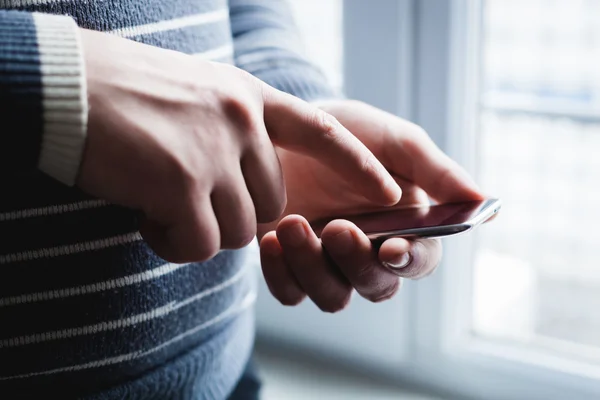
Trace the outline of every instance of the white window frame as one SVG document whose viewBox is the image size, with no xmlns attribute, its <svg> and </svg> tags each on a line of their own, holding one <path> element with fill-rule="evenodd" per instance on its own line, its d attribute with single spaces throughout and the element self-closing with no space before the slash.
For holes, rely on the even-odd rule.
<svg viewBox="0 0 600 400">
<path fill-rule="evenodd" d="M 561 357 L 539 349 L 475 338 L 466 329 L 470 324 L 473 262 L 470 258 L 477 234 L 444 241 L 444 261 L 434 275 L 416 283 L 406 283 L 400 296 L 388 303 L 372 305 L 355 298 L 349 310 L 334 316 L 321 313 L 308 302 L 297 309 L 283 308 L 271 299 L 263 285 L 258 307 L 258 329 L 260 340 L 272 343 L 299 346 L 316 354 L 333 358 L 392 379 L 409 382 L 455 396 L 491 400 L 509 399 L 580 400 L 600 398 L 600 368 Z M 478 112 L 477 85 L 480 56 L 481 0 L 344 0 L 345 91 L 349 97 L 362 100 L 414 121 L 424 127 L 441 148 L 476 176 L 476 149 Z"/>
</svg>

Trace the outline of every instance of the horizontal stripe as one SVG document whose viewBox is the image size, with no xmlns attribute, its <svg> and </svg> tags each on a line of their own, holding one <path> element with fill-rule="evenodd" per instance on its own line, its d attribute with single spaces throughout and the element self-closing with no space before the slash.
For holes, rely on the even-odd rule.
<svg viewBox="0 0 600 400">
<path fill-rule="evenodd" d="M 145 241 L 137 241 L 118 246 L 105 248 L 91 253 L 85 252 L 64 256 L 23 262 L 8 266 L 0 265 L 0 292 L 2 297 L 18 296 L 22 294 L 49 291 L 63 288 L 81 286 L 113 279 L 146 271 L 166 263 L 166 261 L 157 256 Z M 115 235 L 99 236 L 99 238 L 115 236 Z M 0 251 L 0 254 L 5 254 L 9 251 Z M 0 236 L 8 234 L 0 232 Z"/>
<path fill-rule="evenodd" d="M 0 254 L 25 252 L 32 249 L 52 248 L 64 245 L 97 240 L 138 231 L 140 227 L 140 212 L 114 205 L 109 205 L 98 208 L 90 208 L 84 211 L 65 213 L 57 215 L 45 216 L 0 222 L 0 235 L 3 239 L 0 243 Z"/>
<path fill-rule="evenodd" d="M 172 19 L 153 23 L 121 28 L 108 32 L 122 37 L 129 38 L 136 36 L 145 35 L 161 32 L 179 29 L 191 26 L 199 26 L 216 22 L 228 20 L 229 13 L 227 9 L 223 9 L 215 11 L 209 12 Z"/>
<path fill-rule="evenodd" d="M 0 0 L 0 8 L 7 9 L 12 9 L 30 7 L 38 7 L 50 5 L 67 5 L 73 7 L 73 0 Z M 208 5 L 221 4 L 221 1 L 210 0 L 202 0 L 200 1 L 195 1 L 195 2 Z M 103 0 L 101 1 L 97 1 L 97 3 L 108 3 L 114 5 L 112 1 Z M 78 5 L 81 6 L 81 0 L 75 0 L 76 4 L 80 4 Z M 144 2 L 144 6 L 148 6 L 148 4 Z M 135 5 L 135 3 L 130 3 L 131 6 Z M 122 0 L 118 2 L 122 5 Z M 166 0 L 160 0 L 164 2 Z"/>
<path fill-rule="evenodd" d="M 72 212 L 101 207 L 108 205 L 109 203 L 103 200 L 85 200 L 83 201 L 65 204 L 54 205 L 43 207 L 24 209 L 0 213 L 0 222 L 43 216 L 49 216 Z"/>
<path fill-rule="evenodd" d="M 49 291 L 26 294 L 4 298 L 0 298 L 0 307 L 32 303 L 43 301 L 62 299 L 77 296 L 91 294 L 115 289 L 137 284 L 155 279 L 171 273 L 192 264 L 175 264 L 169 263 L 142 273 L 134 274 L 119 278 L 86 285 Z"/>
<path fill-rule="evenodd" d="M 107 238 L 91 241 L 48 248 L 33 250 L 10 254 L 0 255 L 0 265 L 15 262 L 28 261 L 43 258 L 49 258 L 78 253 L 97 250 L 143 240 L 139 232 L 133 233 L 125 234 Z"/>
<path fill-rule="evenodd" d="M 39 370 L 52 369 L 120 355 L 153 347 L 202 323 L 211 319 L 233 305 L 240 302 L 250 291 L 255 290 L 255 276 L 245 275 L 239 282 L 165 316 L 127 327 L 100 332 L 96 334 L 75 336 L 61 340 L 52 340 L 29 345 L 1 348 L 0 351 L 0 376 L 21 374 Z M 184 295 L 174 297 L 167 295 L 160 296 L 160 301 L 155 301 L 153 294 L 140 293 L 135 296 L 115 296 L 121 299 L 110 303 L 119 310 L 107 315 L 83 304 L 74 314 L 91 313 L 95 318 L 88 318 L 86 323 L 79 323 L 80 319 L 71 320 L 63 317 L 60 324 L 48 325 L 42 323 L 32 329 L 22 330 L 15 334 L 5 335 L 4 326 L 10 324 L 17 324 L 22 320 L 36 318 L 41 314 L 33 313 L 10 320 L 2 320 L 1 339 L 89 325 L 102 321 L 116 320 L 144 312 L 175 300 L 184 299 L 207 288 L 214 286 L 223 281 L 214 281 L 193 292 L 189 291 Z M 195 345 L 209 341 L 212 336 L 221 332 L 224 327 L 216 326 L 194 336 L 193 341 L 176 347 L 175 353 L 161 352 L 157 359 L 145 360 L 142 364 L 147 362 L 158 365 Z M 64 312 L 56 306 L 53 310 L 45 311 L 47 320 L 51 320 Z M 176 295 L 178 280 L 173 280 L 174 285 L 164 289 Z M 122 372 L 136 374 L 132 369 L 125 368 Z M 181 275 L 193 270 L 197 271 L 201 268 L 188 268 Z M 148 284 L 172 279 L 170 276 Z M 72 301 L 87 300 L 88 296 L 74 299 Z M 107 298 L 113 294 L 109 292 L 100 296 Z M 144 299 L 151 299 L 149 305 Z M 134 286 L 124 290 L 134 290 Z M 138 364 L 134 368 L 144 368 Z"/>
<path fill-rule="evenodd" d="M 197 302 L 206 297 L 223 290 L 241 280 L 247 270 L 242 268 L 239 272 L 227 280 L 204 291 L 198 293 L 190 297 L 179 302 L 174 301 L 162 306 L 140 314 L 117 320 L 105 321 L 91 325 L 76 328 L 72 328 L 49 332 L 0 340 L 0 349 L 4 348 L 22 346 L 54 340 L 58 340 L 108 331 L 120 329 L 163 317 L 193 303 Z"/>
<path fill-rule="evenodd" d="M 45 301 L 9 307 L 0 307 L 0 340 L 13 337 L 26 336 L 36 333 L 54 331 L 91 325 L 104 321 L 117 320 L 145 312 L 172 302 L 178 302 L 210 288 L 230 278 L 246 265 L 242 260 L 244 254 L 227 254 L 209 262 L 195 263 L 189 267 L 179 269 L 161 277 L 138 284 L 126 286 L 121 288 L 53 301 Z M 25 280 L 19 280 L 15 285 L 18 290 L 10 292 L 11 296 L 71 287 L 99 282 L 149 270 L 165 264 L 164 260 L 158 259 L 156 263 L 153 259 L 146 266 L 141 259 L 137 268 L 132 266 L 122 270 L 113 267 L 113 274 L 103 276 L 104 279 L 87 279 L 88 272 L 96 274 L 86 266 L 73 271 L 84 279 L 75 284 L 65 284 L 60 281 L 64 274 L 59 273 L 54 285 L 37 290 L 29 287 L 32 274 Z M 202 309 L 197 318 L 189 322 L 207 320 L 215 314 L 214 303 L 224 302 L 229 305 L 239 286 L 237 284 L 198 303 Z M 172 315 L 181 315 L 187 318 L 198 306 L 184 308 Z M 95 340 L 83 336 L 83 341 Z M 94 269 L 103 269 L 102 264 Z M 74 339 L 63 341 L 71 343 Z M 119 247 L 123 249 L 132 245 Z M 163 317 L 156 325 L 160 325 Z M 92 258 L 84 253 L 87 258 Z M 46 264 L 39 262 L 35 264 Z"/>
<path fill-rule="evenodd" d="M 195 57 L 205 60 L 213 60 L 211 61 L 220 60 L 226 58 L 233 58 L 234 50 L 233 44 L 230 43 L 214 49 L 198 53 L 191 54 Z"/>
<path fill-rule="evenodd" d="M 177 343 L 199 332 L 228 318 L 239 314 L 253 305 L 256 300 L 256 292 L 251 292 L 238 304 L 234 305 L 215 317 L 193 328 L 166 341 L 155 347 L 142 351 L 138 351 L 87 363 L 75 365 L 49 370 L 17 375 L 0 377 L 0 381 L 29 378 L 39 376 L 50 375 L 67 372 L 72 372 L 84 370 L 122 363 L 145 357 Z"/>
<path fill-rule="evenodd" d="M 225 22 L 211 24 L 210 28 L 201 26 L 190 26 L 175 30 L 159 32 L 149 35 L 139 35 L 129 38 L 132 40 L 153 46 L 176 51 L 188 54 L 193 54 L 210 51 L 214 49 L 232 44 L 229 25 Z"/>
<path fill-rule="evenodd" d="M 285 59 L 291 59 L 302 60 L 298 55 L 284 48 L 266 47 L 251 47 L 245 51 L 236 42 L 236 55 L 235 57 L 236 65 L 243 66 L 259 62 L 271 61 L 276 62 Z"/>
<path fill-rule="evenodd" d="M 13 8 L 26 7 L 36 5 L 41 5 L 59 2 L 62 0 L 0 0 L 0 8 L 4 8 L 9 9 Z"/>
<path fill-rule="evenodd" d="M 270 50 L 266 51 L 260 51 L 251 53 L 241 54 L 236 51 L 235 61 L 237 66 L 241 68 L 248 64 L 252 64 L 258 62 L 267 62 L 271 60 L 276 61 L 278 58 L 276 53 L 274 58 L 273 51 Z"/>
<path fill-rule="evenodd" d="M 238 272 L 246 264 L 242 261 L 245 255 L 231 252 L 217 257 L 217 259 L 180 269 L 164 276 L 137 284 L 111 290 L 53 301 L 44 301 L 16 306 L 0 307 L 0 340 L 13 337 L 24 336 L 42 332 L 54 331 L 96 324 L 102 321 L 118 320 L 133 315 L 145 312 L 172 302 L 178 302 L 225 281 Z M 105 266 L 97 263 L 91 268 L 85 263 L 76 267 L 69 268 L 67 273 L 60 270 L 51 272 L 51 283 L 32 287 L 29 283 L 37 280 L 38 272 L 44 270 L 46 260 L 29 264 L 41 265 L 28 274 L 20 274 L 18 279 L 12 280 L 14 289 L 5 293 L 1 288 L 2 297 L 17 296 L 27 293 L 32 293 L 85 285 L 143 272 L 164 265 L 165 261 L 161 259 L 150 259 L 148 263 L 141 259 L 125 254 L 132 244 L 113 248 L 122 254 L 122 258 L 117 254 L 114 259 L 117 266 Z M 201 301 L 203 306 L 212 301 L 227 301 L 239 286 L 235 285 L 231 288 Z M 206 320 L 214 315 L 211 307 L 198 321 Z M 28 264 L 24 263 L 7 270 L 27 268 Z M 69 262 L 72 257 L 62 257 L 52 260 Z M 112 269 L 111 274 L 99 273 L 104 267 Z M 79 257 L 93 259 L 93 254 L 84 253 Z M 189 308 L 185 308 L 177 314 L 191 313 Z M 3 275 L 1 281 L 8 281 L 4 286 L 8 286 L 12 279 L 5 279 Z M 96 253 L 113 252 L 112 248 Z M 70 275 L 80 275 L 73 280 Z M 95 278 L 90 280 L 89 274 Z M 69 280 L 68 284 L 62 280 Z"/>
<path fill-rule="evenodd" d="M 192 1 L 170 0 L 147 0 L 141 1 L 133 0 L 97 0 L 82 2 L 82 0 L 62 0 L 45 4 L 17 6 L 11 6 L 20 10 L 62 15 L 71 15 L 80 27 L 100 31 L 110 31 L 135 25 L 148 24 L 193 15 L 210 12 L 226 8 L 227 0 L 196 0 Z"/>
<path fill-rule="evenodd" d="M 11 9 L 21 7 L 25 7 L 30 5 L 45 4 L 56 0 L 0 0 L 0 8 L 3 9 Z"/>
<path fill-rule="evenodd" d="M 274 74 L 281 73 L 281 70 L 292 79 L 298 79 L 298 76 L 307 82 L 301 81 L 299 82 L 309 84 L 316 78 L 323 82 L 323 78 L 322 74 L 319 71 L 315 70 L 304 60 L 292 57 L 282 57 L 272 58 L 250 63 L 242 64 L 236 58 L 236 65 L 253 74 L 259 72 L 263 72 L 267 74 Z"/>
</svg>

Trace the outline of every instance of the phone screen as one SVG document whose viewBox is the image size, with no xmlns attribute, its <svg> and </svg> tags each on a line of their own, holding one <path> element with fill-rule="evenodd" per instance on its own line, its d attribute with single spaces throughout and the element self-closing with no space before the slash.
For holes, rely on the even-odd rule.
<svg viewBox="0 0 600 400">
<path fill-rule="evenodd" d="M 450 203 L 402 208 L 349 216 L 346 216 L 317 221 L 311 224 L 318 236 L 327 223 L 335 219 L 343 219 L 351 221 L 366 234 L 374 233 L 389 232 L 400 230 L 451 225 L 463 224 L 469 221 L 489 206 L 495 202 L 489 199 L 487 200 Z"/>
</svg>

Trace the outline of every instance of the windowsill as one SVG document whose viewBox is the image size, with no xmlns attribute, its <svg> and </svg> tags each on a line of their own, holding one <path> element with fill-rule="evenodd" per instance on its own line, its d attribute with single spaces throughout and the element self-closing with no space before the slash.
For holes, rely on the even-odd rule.
<svg viewBox="0 0 600 400">
<path fill-rule="evenodd" d="M 262 400 L 304 400 L 308 399 L 341 400 L 395 400 L 399 399 L 408 400 L 443 400 L 442 398 L 419 393 L 383 382 L 328 364 L 296 354 L 292 351 L 267 348 L 263 345 L 257 347 L 255 355 L 263 382 Z"/>
</svg>

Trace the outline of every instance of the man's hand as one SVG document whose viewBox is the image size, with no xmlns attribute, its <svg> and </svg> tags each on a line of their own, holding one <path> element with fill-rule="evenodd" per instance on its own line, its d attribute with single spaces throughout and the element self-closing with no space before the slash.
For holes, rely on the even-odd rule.
<svg viewBox="0 0 600 400">
<path fill-rule="evenodd" d="M 251 241 L 256 233 L 257 222 L 268 222 L 279 218 L 286 204 L 284 180 L 273 143 L 293 153 L 320 160 L 353 184 L 357 191 L 379 205 L 394 204 L 400 197 L 400 189 L 385 169 L 366 147 L 333 118 L 316 107 L 274 89 L 235 67 L 203 61 L 190 56 L 91 31 L 82 31 L 86 62 L 90 108 L 87 142 L 77 183 L 84 191 L 113 202 L 144 211 L 145 217 L 142 234 L 158 254 L 169 261 L 179 262 L 207 260 L 221 249 L 242 247 Z"/>
<path fill-rule="evenodd" d="M 391 298 L 400 287 L 399 277 L 418 278 L 428 275 L 435 269 L 441 257 L 441 243 L 437 240 L 421 240 L 409 241 L 398 238 L 389 239 L 377 250 L 364 233 L 348 221 L 334 220 L 325 227 L 319 241 L 306 220 L 368 211 L 381 207 L 366 198 L 352 181 L 341 178 L 327 167 L 315 160 L 280 149 L 279 154 L 287 187 L 288 201 L 283 220 L 260 226 L 261 244 L 261 258 L 264 274 L 272 294 L 282 303 L 288 305 L 299 304 L 307 294 L 323 311 L 336 312 L 346 306 L 354 289 L 366 299 L 376 302 Z M 444 154 L 418 126 L 360 102 L 352 101 L 333 101 L 322 105 L 323 109 L 335 117 L 367 146 L 392 174 L 403 189 L 402 199 L 398 205 L 410 205 L 428 202 L 428 195 L 439 202 L 480 199 L 483 195 L 462 168 Z"/>
</svg>

